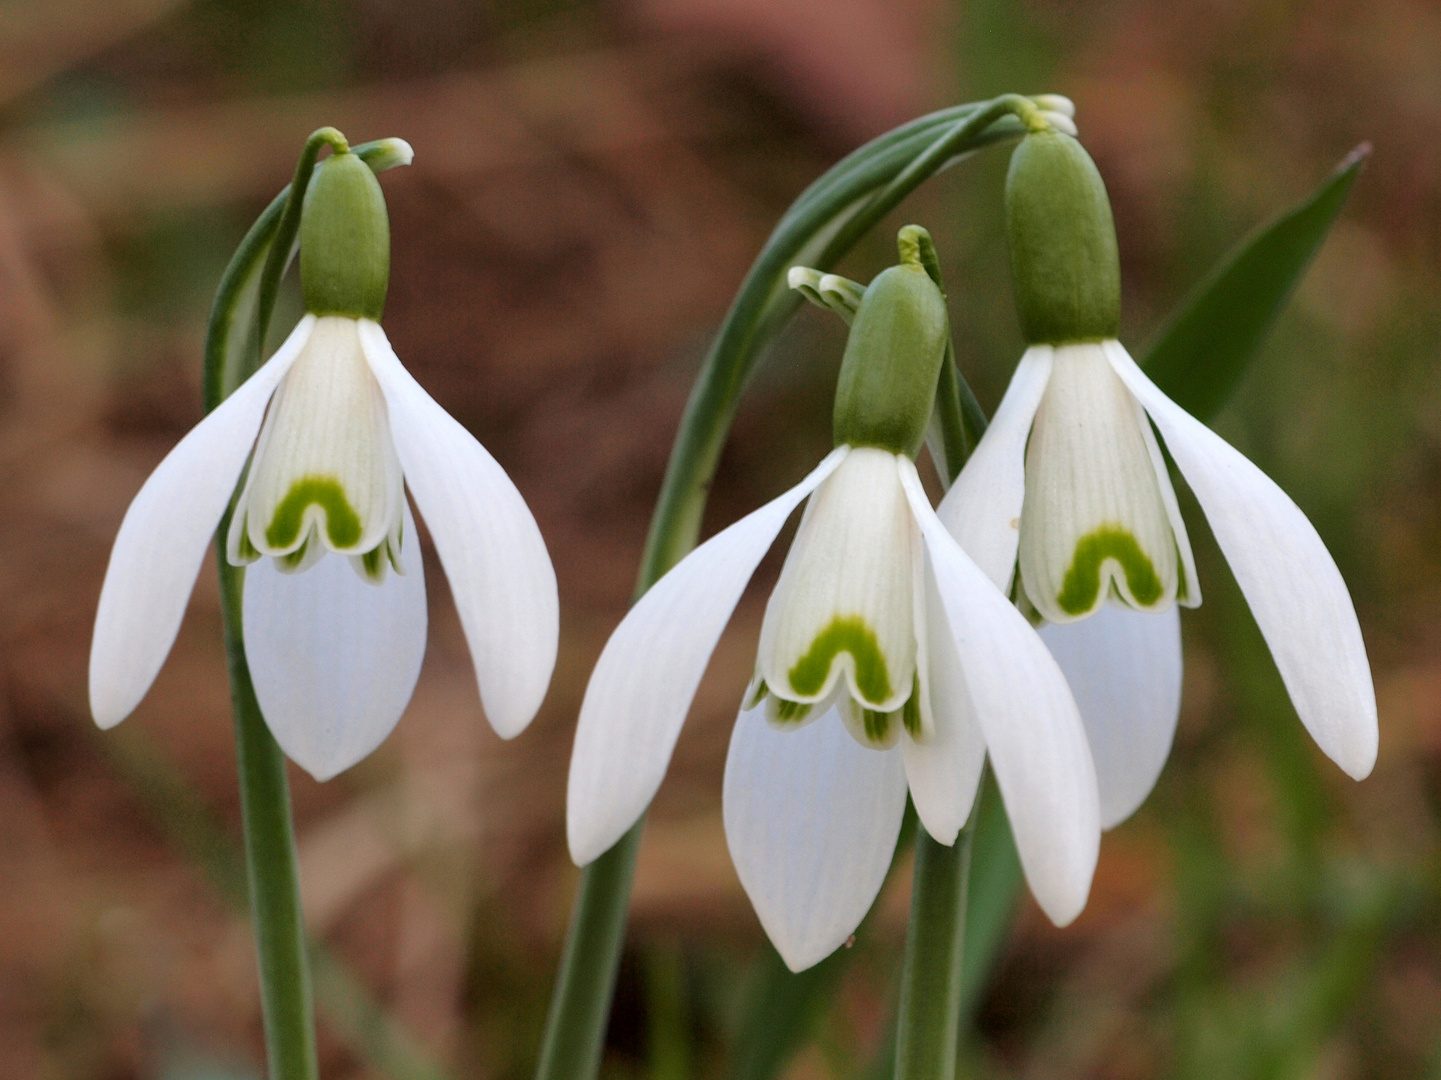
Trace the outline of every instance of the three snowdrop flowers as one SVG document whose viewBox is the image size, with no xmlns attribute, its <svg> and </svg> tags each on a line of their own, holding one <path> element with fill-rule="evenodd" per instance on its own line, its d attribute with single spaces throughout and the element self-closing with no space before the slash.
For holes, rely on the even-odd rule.
<svg viewBox="0 0 1441 1080">
<path fill-rule="evenodd" d="M 1015 151 L 1007 187 L 1007 213 L 1020 322 L 1030 344 L 990 428 L 939 508 L 932 509 L 916 470 L 949 332 L 944 298 L 920 264 L 915 232 L 902 231 L 901 261 L 860 292 L 834 403 L 835 449 L 798 485 L 700 545 L 639 600 L 605 646 L 583 700 L 568 786 L 568 839 L 577 864 L 598 858 L 638 820 L 659 786 L 708 660 L 748 582 L 794 509 L 806 506 L 763 620 L 755 672 L 732 736 L 724 784 L 724 820 L 732 857 L 764 927 L 791 968 L 810 966 L 845 941 L 875 899 L 893 855 L 909 791 L 922 825 L 939 844 L 952 844 L 971 811 L 985 759 L 991 759 L 1030 887 L 1047 915 L 1063 926 L 1085 906 L 1102 830 L 1129 815 L 1152 787 L 1168 752 L 1179 706 L 1180 658 L 1176 606 L 1201 602 L 1195 566 L 1156 431 L 1199 501 L 1273 652 L 1300 716 L 1323 750 L 1356 778 L 1369 773 L 1378 743 L 1374 694 L 1355 612 L 1336 566 L 1300 509 L 1244 457 L 1165 397 L 1116 341 L 1120 293 L 1114 229 L 1100 175 L 1077 141 L 1041 120 Z M 258 702 L 285 753 L 322 780 L 361 760 L 394 728 L 414 689 L 426 640 L 425 586 L 406 489 L 425 519 L 457 603 L 488 719 L 502 736 L 516 735 L 537 712 L 557 657 L 558 615 L 555 575 L 535 521 L 503 469 L 401 367 L 379 324 L 389 276 L 389 232 L 381 189 L 370 169 L 340 145 L 311 182 L 300 226 L 300 274 L 307 313 L 274 356 L 179 443 L 137 494 L 117 537 L 99 604 L 89 672 L 93 715 L 106 728 L 133 712 L 165 661 L 210 537 L 230 509 L 224 557 L 244 566 L 243 635 Z"/>
</svg>

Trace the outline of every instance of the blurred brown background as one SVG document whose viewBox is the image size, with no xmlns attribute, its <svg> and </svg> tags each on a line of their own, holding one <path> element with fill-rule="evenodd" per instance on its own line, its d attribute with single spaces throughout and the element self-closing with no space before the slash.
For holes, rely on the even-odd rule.
<svg viewBox="0 0 1441 1080">
<path fill-rule="evenodd" d="M 796 0 L 0 0 L 0 1068 L 0 1078 L 259 1077 L 262 1048 L 251 940 L 234 901 L 238 806 L 213 569 L 205 569 L 173 656 L 134 719 L 104 736 L 89 721 L 84 687 L 90 623 L 114 530 L 145 475 L 199 416 L 199 358 L 210 294 L 235 242 L 288 175 L 307 132 L 332 123 L 356 141 L 395 134 L 414 143 L 415 165 L 384 175 L 395 247 L 387 333 L 418 379 L 494 452 L 534 508 L 561 577 L 561 663 L 541 717 L 508 745 L 486 727 L 443 575 L 432 565 L 430 651 L 411 710 L 381 752 L 327 786 L 293 774 L 308 916 L 340 967 L 321 971 L 323 1073 L 329 1078 L 393 1075 L 356 987 L 383 1004 L 420 1053 L 458 1077 L 529 1076 L 576 874 L 564 850 L 562 791 L 574 717 L 591 663 L 627 604 L 653 499 L 690 381 L 733 290 L 781 210 L 823 168 L 867 138 L 932 107 L 1006 91 L 1068 93 L 1115 201 L 1127 286 L 1127 341 L 1139 347 L 1173 303 L 1253 224 L 1302 195 L 1363 137 L 1377 148 L 1345 216 L 1218 427 L 1288 489 L 1321 529 L 1356 594 L 1381 694 L 1382 760 L 1365 784 L 1349 782 L 1306 739 L 1212 541 L 1192 516 L 1207 605 L 1186 617 L 1187 684 L 1177 750 L 1148 806 L 1106 839 L 1090 907 L 1074 928 L 1056 932 L 1026 898 L 965 1054 L 966 1075 L 1004 1077 L 1441 1077 L 1441 376 L 1441 7 L 1419 1 Z M 724 747 L 750 665 L 772 559 L 724 639 L 647 828 L 606 1070 L 617 1077 L 657 1074 L 664 1030 L 686 1035 L 691 1075 L 718 1076 L 760 932 L 726 855 L 718 808 Z M 807 309 L 768 356 L 747 398 L 710 502 L 713 529 L 790 485 L 826 448 L 840 325 Z M 962 369 L 992 408 L 1019 353 L 999 222 L 1003 149 L 945 173 L 896 217 L 930 226 L 945 258 Z M 863 1076 L 882 1034 L 907 906 L 904 872 L 884 895 L 830 1012 L 791 1069 L 794 1077 Z M 846 268 L 864 280 L 890 258 L 885 229 Z"/>
</svg>

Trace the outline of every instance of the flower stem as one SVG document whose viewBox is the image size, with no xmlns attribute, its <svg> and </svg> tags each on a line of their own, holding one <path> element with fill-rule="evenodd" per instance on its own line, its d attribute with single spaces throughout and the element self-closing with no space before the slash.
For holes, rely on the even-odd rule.
<svg viewBox="0 0 1441 1080">
<path fill-rule="evenodd" d="M 584 868 L 550 1008 L 536 1076 L 538 1080 L 566 1080 L 597 1075 L 622 947 L 635 861 L 644 820 L 638 821 L 613 847 Z"/>
<path fill-rule="evenodd" d="M 895 1080 L 954 1080 L 959 1026 L 967 888 L 974 824 L 964 827 L 953 846 L 941 845 L 923 829 L 918 829 L 910 918 L 905 949 L 898 1019 Z"/>
<path fill-rule="evenodd" d="M 981 147 L 1025 134 L 1015 114 L 1032 105 L 1024 99 L 1009 97 L 942 110 L 895 129 L 849 155 L 809 187 L 786 212 L 752 266 L 720 328 L 686 406 L 651 523 L 636 591 L 637 598 L 696 546 L 706 498 L 744 386 L 762 350 L 801 301 L 786 285 L 786 272 L 794 262 L 828 270 L 908 194 L 946 164 Z M 593 1080 L 598 1071 L 624 931 L 625 917 L 641 825 L 639 821 L 616 846 L 584 869 L 543 1041 L 536 1080 Z"/>
<path fill-rule="evenodd" d="M 318 1080 L 313 1000 L 285 759 L 266 725 L 251 682 L 242 636 L 243 569 L 229 565 L 225 552 L 229 512 L 216 533 L 225 643 L 232 696 L 248 885 L 258 958 L 270 1080 Z M 256 369 L 282 276 L 291 257 L 305 191 L 321 147 L 346 148 L 344 137 L 333 128 L 321 128 L 307 140 L 291 186 L 276 197 L 246 235 L 221 280 L 212 309 L 206 340 L 203 396 L 207 413 L 218 405 Z"/>
<path fill-rule="evenodd" d="M 285 759 L 263 719 L 252 685 L 240 633 L 243 569 L 228 566 L 222 549 L 219 553 L 225 633 L 235 727 L 247 871 L 257 949 L 269 1071 L 272 1080 L 316 1080 L 318 1073 L 313 1004 Z"/>
</svg>

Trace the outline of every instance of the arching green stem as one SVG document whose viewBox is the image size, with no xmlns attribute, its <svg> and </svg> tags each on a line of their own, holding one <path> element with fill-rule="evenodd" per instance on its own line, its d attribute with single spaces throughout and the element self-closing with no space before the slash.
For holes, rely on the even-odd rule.
<svg viewBox="0 0 1441 1080">
<path fill-rule="evenodd" d="M 1017 117 L 1037 110 L 1029 99 L 1009 96 L 988 102 L 960 106 L 923 117 L 874 140 L 836 165 L 807 189 L 786 212 L 752 266 L 720 328 L 687 403 L 649 531 L 636 592 L 638 598 L 695 546 L 710 485 L 742 392 L 760 354 L 801 301 L 786 285 L 787 270 L 796 263 L 829 270 L 876 224 L 918 186 L 946 164 L 985 146 L 1024 135 L 1027 126 Z M 593 1080 L 599 1069 L 606 1023 L 623 941 L 632 871 L 642 823 L 637 823 L 616 846 L 585 867 L 542 1046 L 536 1080 Z M 595 960 L 589 967 L 577 961 L 578 956 Z"/>
</svg>

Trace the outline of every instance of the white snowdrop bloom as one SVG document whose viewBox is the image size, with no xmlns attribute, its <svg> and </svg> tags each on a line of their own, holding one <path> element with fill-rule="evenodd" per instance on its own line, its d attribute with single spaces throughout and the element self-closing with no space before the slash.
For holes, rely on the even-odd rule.
<svg viewBox="0 0 1441 1080">
<path fill-rule="evenodd" d="M 469 643 L 486 715 L 499 734 L 511 738 L 528 724 L 544 697 L 558 649 L 558 601 L 555 575 L 537 525 L 516 488 L 490 454 L 425 392 L 399 362 L 378 321 L 388 274 L 388 228 L 379 186 L 370 170 L 351 153 L 333 155 L 312 182 L 301 227 L 301 277 L 308 312 L 273 356 L 178 444 L 145 483 L 123 519 L 102 588 L 89 663 L 92 716 L 103 729 L 119 723 L 141 703 L 173 644 L 207 546 L 234 498 L 225 554 L 234 565 L 248 565 L 243 592 L 243 634 L 251 677 L 265 721 L 286 753 L 320 780 L 330 778 L 373 751 L 393 729 L 412 695 L 426 644 L 426 595 L 422 562 L 405 494 L 408 487 L 434 539 Z M 330 232 L 343 233 L 345 249 L 332 242 Z"/>
<path fill-rule="evenodd" d="M 1103 822 L 1108 828 L 1132 814 L 1152 788 L 1169 753 L 1180 704 L 1181 660 L 1177 606 L 1197 606 L 1202 598 L 1191 548 L 1156 432 L 1195 494 L 1267 641 L 1300 717 L 1324 752 L 1357 780 L 1374 765 L 1378 739 L 1374 689 L 1357 618 L 1343 578 L 1313 527 L 1290 498 L 1246 458 L 1159 391 L 1114 336 L 1119 315 L 1119 272 L 1109 206 L 1096 166 L 1073 139 L 1050 133 L 1029 136 L 1015 152 L 1006 203 L 1021 320 L 1031 342 L 988 429 L 939 511 L 943 521 L 996 584 L 1030 605 L 1049 625 L 1041 630 L 1071 681 L 1088 729 L 1099 780 Z"/>
<path fill-rule="evenodd" d="M 1073 920 L 1085 904 L 1100 842 L 1094 770 L 1079 715 L 1060 670 L 1027 621 L 945 531 L 924 492 L 912 460 L 924 434 L 945 339 L 945 303 L 920 266 L 906 261 L 871 282 L 852 329 L 835 404 L 837 448 L 801 483 L 697 547 L 638 601 L 606 644 L 582 704 L 569 780 L 568 835 L 572 857 L 583 866 L 610 848 L 639 818 L 659 786 L 708 660 L 750 577 L 792 512 L 806 500 L 805 511 L 764 616 L 754 678 L 732 735 L 724 783 L 724 822 L 733 861 L 763 925 L 789 967 L 801 971 L 845 942 L 874 901 L 892 858 L 909 789 L 924 827 L 942 844 L 952 844 L 970 812 L 985 757 L 989 751 L 1029 882 L 1044 911 L 1059 925 Z"/>
</svg>

